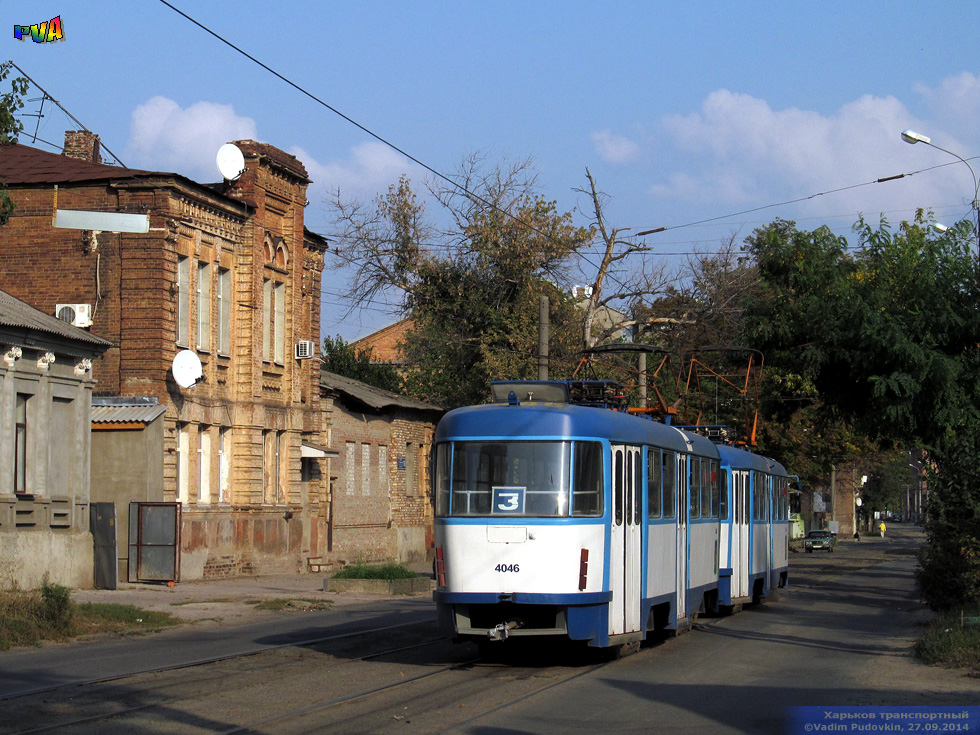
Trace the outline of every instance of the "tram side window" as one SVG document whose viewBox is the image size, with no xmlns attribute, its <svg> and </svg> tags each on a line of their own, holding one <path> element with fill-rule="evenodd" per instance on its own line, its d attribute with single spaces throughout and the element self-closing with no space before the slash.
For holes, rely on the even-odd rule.
<svg viewBox="0 0 980 735">
<path fill-rule="evenodd" d="M 663 493 L 663 518 L 674 518 L 676 505 L 676 456 L 673 452 L 665 451 L 661 453 L 662 467 Z"/>
<path fill-rule="evenodd" d="M 691 456 L 689 459 L 690 476 L 689 489 L 690 519 L 697 519 L 701 517 L 701 484 L 702 478 L 700 462 L 700 458 Z"/>
<path fill-rule="evenodd" d="M 576 442 L 574 452 L 574 475 L 572 493 L 572 515 L 579 517 L 588 516 L 593 517 L 603 515 L 603 478 L 602 445 L 596 442 Z"/>
<path fill-rule="evenodd" d="M 439 517 L 449 516 L 450 484 L 450 471 L 451 445 L 444 443 L 436 446 L 436 469 L 434 477 L 435 514 Z"/>
<path fill-rule="evenodd" d="M 768 476 L 761 473 L 756 473 L 756 487 L 758 499 L 758 504 L 757 520 L 764 521 L 768 520 L 769 516 L 769 509 Z"/>
<path fill-rule="evenodd" d="M 631 494 L 633 507 L 632 520 L 632 524 L 640 524 L 642 517 L 642 453 L 639 451 L 631 452 L 633 467 L 633 491 Z"/>
<path fill-rule="evenodd" d="M 758 521 L 762 519 L 763 495 L 761 491 L 762 485 L 762 477 L 758 472 L 752 471 L 751 476 L 752 508 L 752 521 Z"/>
<path fill-rule="evenodd" d="M 701 502 L 702 510 L 702 517 L 707 518 L 717 516 L 716 501 L 716 497 L 712 472 L 711 460 L 701 458 L 701 486 L 702 498 Z"/>
<path fill-rule="evenodd" d="M 713 518 L 717 518 L 721 517 L 720 506 L 721 508 L 721 485 L 720 481 L 721 477 L 720 466 L 719 462 L 715 460 L 710 460 L 708 467 L 708 479 L 711 489 L 711 514 Z"/>
<path fill-rule="evenodd" d="M 717 471 L 719 500 L 719 517 L 723 520 L 729 520 L 729 476 L 728 472 L 720 469 L 720 466 Z"/>
<path fill-rule="evenodd" d="M 661 481 L 663 468 L 660 449 L 649 449 L 647 453 L 648 487 L 648 518 L 653 519 L 659 519 L 663 515 L 662 492 Z"/>
</svg>

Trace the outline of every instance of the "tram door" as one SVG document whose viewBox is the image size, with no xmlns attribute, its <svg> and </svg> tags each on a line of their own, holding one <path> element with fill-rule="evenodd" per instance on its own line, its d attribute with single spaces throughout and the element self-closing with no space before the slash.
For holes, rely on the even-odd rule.
<svg viewBox="0 0 980 735">
<path fill-rule="evenodd" d="M 732 540 L 732 591 L 733 597 L 744 597 L 748 595 L 749 562 L 750 554 L 749 527 L 750 523 L 749 512 L 749 473 L 744 471 L 733 471 L 733 497 L 734 504 L 733 513 Z"/>
<path fill-rule="evenodd" d="M 771 582 L 770 577 L 773 564 L 773 551 L 772 547 L 773 541 L 773 528 L 772 524 L 774 495 L 773 490 L 773 478 L 767 475 L 764 480 L 765 494 L 765 507 L 766 511 L 765 522 L 766 539 L 765 546 L 765 563 L 766 587 L 769 588 Z"/>
<path fill-rule="evenodd" d="M 690 511 L 688 499 L 688 456 L 677 454 L 676 478 L 677 496 L 676 510 L 677 516 L 676 571 L 677 619 L 681 620 L 687 616 L 686 601 L 688 582 L 688 572 L 687 568 L 688 530 L 687 520 Z"/>
<path fill-rule="evenodd" d="M 612 594 L 609 629 L 610 636 L 640 630 L 641 558 L 641 539 L 642 457 L 640 448 L 615 444 L 612 448 L 613 466 L 612 489 L 612 513 L 610 563 L 610 582 Z"/>
</svg>

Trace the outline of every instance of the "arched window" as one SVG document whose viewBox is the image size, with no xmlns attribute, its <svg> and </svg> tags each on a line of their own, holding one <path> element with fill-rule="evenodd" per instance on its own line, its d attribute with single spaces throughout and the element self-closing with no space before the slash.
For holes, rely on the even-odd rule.
<svg viewBox="0 0 980 735">
<path fill-rule="evenodd" d="M 263 361 L 283 364 L 285 357 L 286 333 L 285 313 L 286 309 L 286 293 L 287 269 L 289 254 L 285 241 L 282 237 L 266 234 L 263 245 L 263 251 L 265 271 L 263 281 Z"/>
</svg>

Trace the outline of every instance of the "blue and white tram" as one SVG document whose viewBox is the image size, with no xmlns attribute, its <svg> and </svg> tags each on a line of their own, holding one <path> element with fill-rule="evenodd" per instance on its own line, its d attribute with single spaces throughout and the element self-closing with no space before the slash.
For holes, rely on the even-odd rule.
<svg viewBox="0 0 980 735">
<path fill-rule="evenodd" d="M 724 491 L 721 449 L 704 437 L 627 413 L 569 403 L 567 385 L 556 383 L 510 383 L 522 387 L 507 402 L 456 409 L 445 416 L 436 430 L 434 480 L 437 589 L 434 595 L 443 627 L 453 638 L 486 641 L 521 636 L 564 636 L 600 648 L 641 641 L 649 631 L 685 628 L 696 613 L 722 603 L 721 564 L 731 563 L 730 540 L 723 532 L 732 502 Z"/>
<path fill-rule="evenodd" d="M 744 450 L 720 444 L 723 493 L 729 500 L 729 509 L 722 513 L 719 605 L 733 607 L 770 596 L 775 589 L 788 583 L 789 513 L 789 478 L 784 467 L 778 462 Z"/>
</svg>

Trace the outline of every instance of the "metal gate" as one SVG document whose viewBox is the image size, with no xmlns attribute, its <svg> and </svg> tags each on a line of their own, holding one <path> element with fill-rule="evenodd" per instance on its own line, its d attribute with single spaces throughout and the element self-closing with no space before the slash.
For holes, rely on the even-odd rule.
<svg viewBox="0 0 980 735">
<path fill-rule="evenodd" d="M 118 583 L 118 569 L 117 528 L 115 516 L 115 504 L 111 502 L 96 502 L 90 504 L 90 530 L 93 536 L 94 544 L 94 588 L 113 590 L 117 589 Z"/>
<path fill-rule="evenodd" d="M 179 503 L 132 502 L 129 508 L 129 582 L 162 581 L 179 581 L 181 507 Z"/>
</svg>

